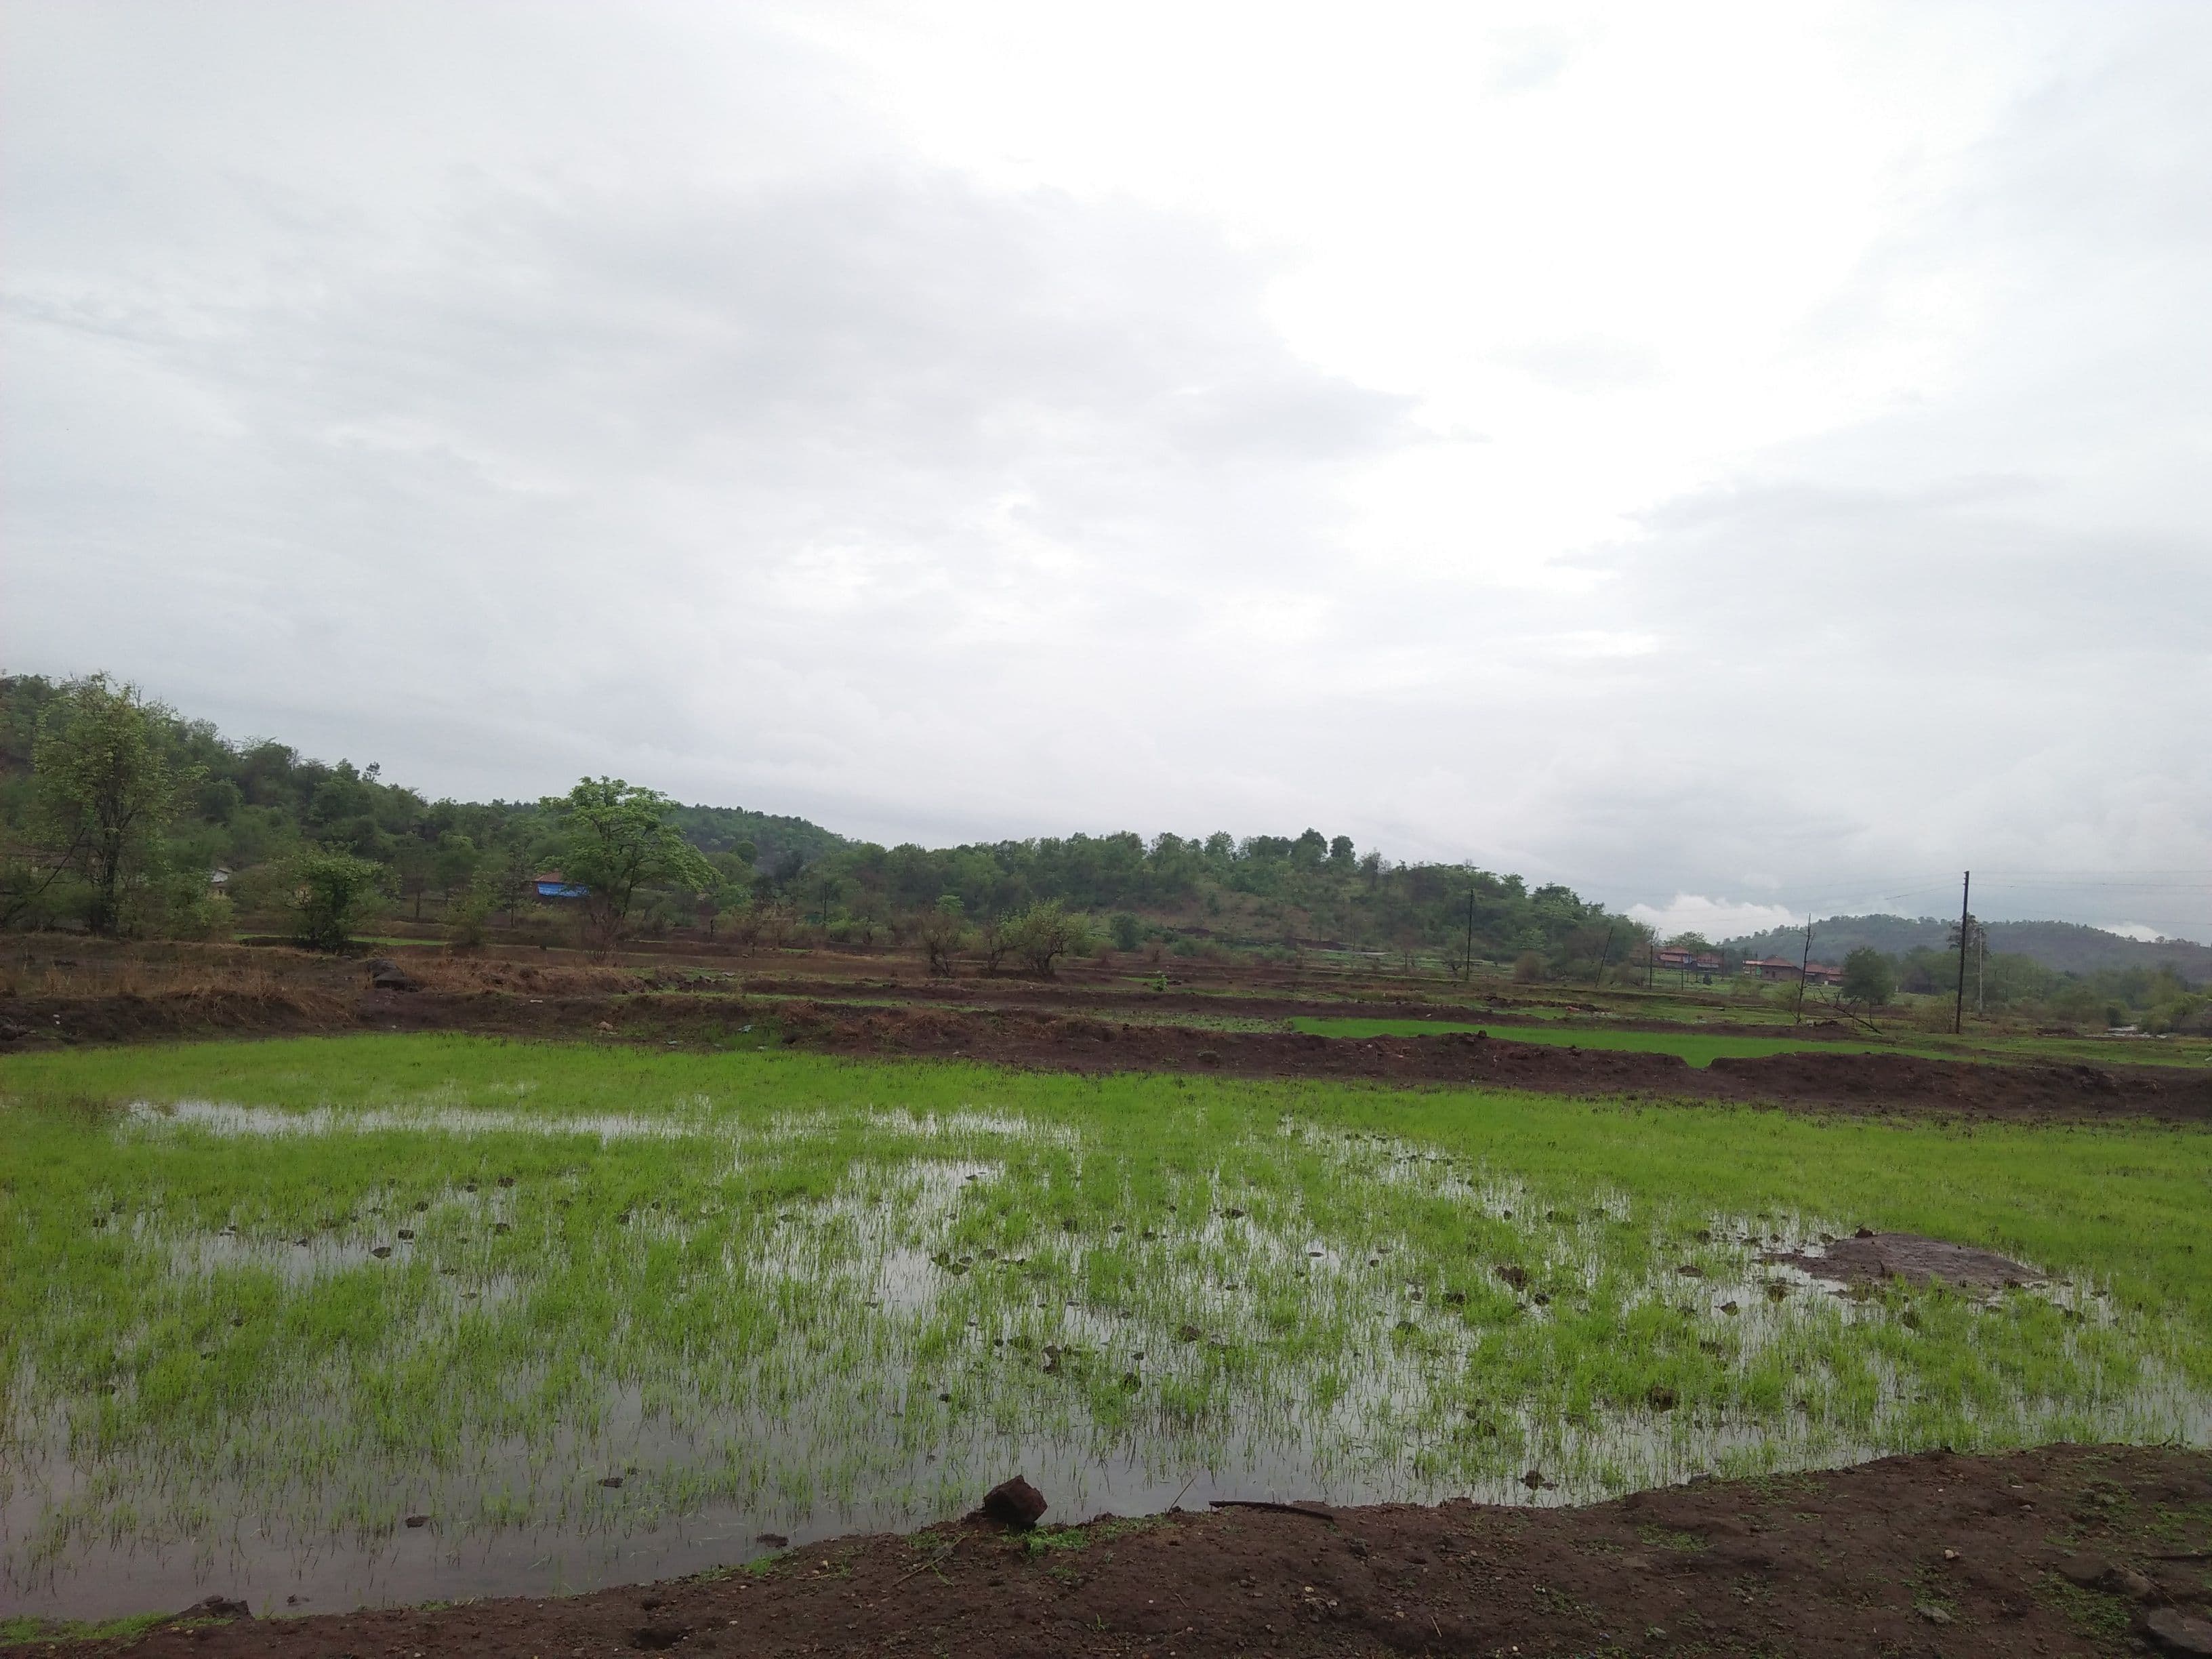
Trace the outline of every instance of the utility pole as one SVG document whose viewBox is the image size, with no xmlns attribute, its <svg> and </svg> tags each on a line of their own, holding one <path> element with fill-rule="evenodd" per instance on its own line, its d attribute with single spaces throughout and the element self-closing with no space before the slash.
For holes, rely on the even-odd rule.
<svg viewBox="0 0 2212 1659">
<path fill-rule="evenodd" d="M 1601 984 L 1603 969 L 1609 959 L 1610 947 L 1615 931 L 1614 925 L 1609 925 L 1607 937 L 1599 963 L 1592 981 L 1594 989 Z"/>
<path fill-rule="evenodd" d="M 1806 980 L 1809 967 L 1809 953 L 1814 928 L 1814 920 L 1809 912 L 1805 934 L 1795 1017 L 1792 1024 L 1802 1024 L 1802 1006 Z"/>
<path fill-rule="evenodd" d="M 1472 949 L 1476 894 L 1474 881 L 1470 878 L 1467 899 L 1466 934 L 1463 957 L 1463 976 L 1469 984 L 1472 979 Z"/>
<path fill-rule="evenodd" d="M 1978 1018 L 1985 1017 L 1984 991 L 1984 975 L 1986 951 L 1986 928 L 1978 922 L 1976 926 L 1976 975 Z"/>
<path fill-rule="evenodd" d="M 1965 871 L 1962 884 L 1962 905 L 1960 931 L 1960 949 L 1956 1000 L 1954 1009 L 1954 1035 L 1963 1033 L 1963 1001 L 1970 916 L 1971 872 Z"/>
</svg>

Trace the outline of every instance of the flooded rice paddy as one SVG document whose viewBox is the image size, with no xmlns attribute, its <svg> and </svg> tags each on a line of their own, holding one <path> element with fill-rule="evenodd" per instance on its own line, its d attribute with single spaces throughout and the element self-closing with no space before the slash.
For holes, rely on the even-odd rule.
<svg viewBox="0 0 2212 1659">
<path fill-rule="evenodd" d="M 1553 1100 L 1146 1079 L 1042 1079 L 944 1066 L 861 1066 L 789 1056 L 649 1057 L 446 1039 L 370 1040 L 66 1058 L 0 1072 L 9 1165 L 0 1607 L 91 1619 L 240 1593 L 260 1611 L 568 1589 L 719 1567 L 807 1537 L 942 1519 L 1018 1470 L 1047 1492 L 1055 1521 L 1227 1497 L 1561 1503 L 1691 1477 L 1839 1463 L 1893 1450 L 2072 1440 L 2212 1441 L 2212 1362 L 2203 1319 L 2203 1139 L 2167 1131 L 1947 1133 L 1719 1110 L 1641 1112 Z M 1869 1220 L 2002 1246 L 2037 1279 L 1996 1292 L 1841 1286 L 1763 1256 L 1820 1250 Z"/>
</svg>

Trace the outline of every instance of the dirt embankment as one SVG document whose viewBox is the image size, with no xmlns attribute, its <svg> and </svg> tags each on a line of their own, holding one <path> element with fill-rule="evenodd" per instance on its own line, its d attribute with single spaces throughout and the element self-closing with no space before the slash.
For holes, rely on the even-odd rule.
<svg viewBox="0 0 2212 1659">
<path fill-rule="evenodd" d="M 1238 1076 L 1364 1079 L 1413 1084 L 1473 1084 L 1581 1095 L 1773 1103 L 1870 1112 L 1937 1112 L 1966 1116 L 2075 1121 L 2139 1117 L 2212 1122 L 2212 1075 L 2170 1068 L 2003 1066 L 1844 1051 L 1718 1060 L 1696 1069 L 1674 1055 L 1510 1042 L 1468 1034 L 1353 1039 L 1272 1032 L 1218 1031 L 1035 1013 L 969 1013 L 935 1009 L 853 1011 L 830 1005 L 786 1005 L 786 1031 L 809 1045 L 841 1053 L 955 1056 L 1031 1067 L 1091 1071 L 1217 1071 Z"/>
<path fill-rule="evenodd" d="M 528 996 L 500 989 L 337 992 L 279 987 L 257 993 L 222 991 L 84 998 L 17 997 L 0 1001 L 0 1052 L 61 1044 L 370 1030 L 457 1030 L 539 1038 L 616 1040 L 689 1046 L 725 1043 L 751 1028 L 813 1050 L 852 1055 L 958 1058 L 1036 1069 L 1217 1073 L 1252 1078 L 1323 1078 L 1421 1085 L 1471 1085 L 1653 1101 L 1721 1100 L 1867 1112 L 2072 1121 L 2147 1118 L 2179 1122 L 2212 1122 L 2212 1074 L 2172 1068 L 2005 1066 L 1848 1052 L 1718 1060 L 1699 1070 L 1671 1055 L 1516 1042 L 1467 1034 L 1354 1039 L 1124 1022 L 1037 1011 L 978 1011 L 932 1007 L 872 1008 L 806 1001 L 777 1003 L 696 992 Z"/>
<path fill-rule="evenodd" d="M 59 1644 L 56 1653 L 285 1658 L 466 1654 L 497 1659 L 650 1651 L 743 1655 L 1194 1656 L 1714 1654 L 1982 1656 L 2189 1651 L 2212 1602 L 2212 1455 L 2166 1449 L 2057 1448 L 1990 1457 L 1929 1454 L 1832 1471 L 1744 1482 L 1702 1481 L 1584 1508 L 1230 1508 L 1023 1534 L 978 1521 L 807 1546 L 751 1571 L 547 1601 L 497 1600 L 442 1608 L 215 1622 L 161 1629 L 134 1644 Z"/>
</svg>

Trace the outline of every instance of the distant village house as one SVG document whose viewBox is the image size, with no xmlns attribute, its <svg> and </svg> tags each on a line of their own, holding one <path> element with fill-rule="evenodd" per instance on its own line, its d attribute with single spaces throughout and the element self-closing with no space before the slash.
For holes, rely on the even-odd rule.
<svg viewBox="0 0 2212 1659">
<path fill-rule="evenodd" d="M 1786 982 L 1797 980 L 1802 975 L 1808 983 L 1834 986 L 1842 984 L 1843 974 L 1841 968 L 1817 963 L 1803 963 L 1784 957 L 1747 958 L 1742 971 L 1762 981 Z"/>
</svg>

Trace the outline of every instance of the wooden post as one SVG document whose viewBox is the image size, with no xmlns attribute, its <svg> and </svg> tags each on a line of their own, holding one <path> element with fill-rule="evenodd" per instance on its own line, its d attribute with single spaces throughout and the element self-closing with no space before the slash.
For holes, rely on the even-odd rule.
<svg viewBox="0 0 2212 1659">
<path fill-rule="evenodd" d="M 1802 1007 L 1807 975 L 1809 968 L 1809 952 L 1814 928 L 1814 921 L 1809 912 L 1801 963 L 1801 973 L 1793 1024 L 1802 1024 Z"/>
<path fill-rule="evenodd" d="M 1956 1001 L 1954 1008 L 1954 1035 L 1963 1033 L 1963 1001 L 1970 916 L 1971 870 L 1964 873 L 1962 886 L 1962 906 L 1960 921 Z"/>
</svg>

